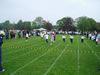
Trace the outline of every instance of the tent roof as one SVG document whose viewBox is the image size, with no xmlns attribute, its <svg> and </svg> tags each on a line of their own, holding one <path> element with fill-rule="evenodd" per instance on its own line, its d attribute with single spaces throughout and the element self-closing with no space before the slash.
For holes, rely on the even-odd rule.
<svg viewBox="0 0 100 75">
<path fill-rule="evenodd" d="M 45 31 L 48 29 L 41 28 L 39 29 L 35 29 L 33 30 Z"/>
</svg>

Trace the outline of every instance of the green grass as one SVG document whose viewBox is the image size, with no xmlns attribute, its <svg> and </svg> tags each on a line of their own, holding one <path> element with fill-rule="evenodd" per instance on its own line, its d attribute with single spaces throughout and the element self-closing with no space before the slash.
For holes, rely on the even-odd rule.
<svg viewBox="0 0 100 75">
<path fill-rule="evenodd" d="M 96 47 L 95 42 L 89 40 L 85 38 L 85 42 L 82 44 L 80 41 L 80 37 L 82 36 L 74 36 L 74 40 L 72 44 L 71 44 L 69 40 L 69 36 L 67 35 L 66 34 L 66 38 L 67 36 L 65 44 L 62 40 L 61 35 L 57 35 L 57 36 L 56 40 L 52 46 L 50 44 L 50 40 L 49 38 L 49 43 L 47 45 L 44 38 L 42 41 L 40 37 L 33 37 L 29 38 L 27 42 L 26 42 L 25 38 L 17 39 L 4 40 L 4 43 L 2 47 L 2 59 L 3 67 L 5 70 L 5 72 L 1 73 L 0 74 L 1 75 L 100 75 L 100 45 L 97 46 L 99 47 Z"/>
</svg>

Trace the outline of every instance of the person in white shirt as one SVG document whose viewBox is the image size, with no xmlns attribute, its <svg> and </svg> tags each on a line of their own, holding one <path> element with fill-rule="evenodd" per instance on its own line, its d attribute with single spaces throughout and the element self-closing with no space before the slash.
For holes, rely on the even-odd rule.
<svg viewBox="0 0 100 75">
<path fill-rule="evenodd" d="M 26 35 L 26 41 L 29 37 L 29 34 L 27 32 Z"/>
<path fill-rule="evenodd" d="M 70 36 L 70 40 L 72 44 L 73 42 L 73 38 L 75 38 L 71 35 Z"/>
<path fill-rule="evenodd" d="M 44 35 L 41 31 L 40 36 L 42 40 L 44 36 Z"/>
<path fill-rule="evenodd" d="M 89 37 L 90 41 L 91 40 L 92 34 L 90 32 Z"/>
<path fill-rule="evenodd" d="M 47 34 L 45 35 L 46 43 L 48 43 L 48 36 L 50 35 Z"/>
<path fill-rule="evenodd" d="M 62 38 L 65 43 L 66 36 L 64 35 L 63 34 Z"/>
<path fill-rule="evenodd" d="M 28 40 L 29 36 L 29 31 L 26 31 L 26 42 Z"/>
<path fill-rule="evenodd" d="M 98 46 L 98 37 L 96 37 L 96 46 Z"/>
<path fill-rule="evenodd" d="M 81 38 L 81 43 L 83 43 L 85 38 L 83 35 Z"/>
</svg>

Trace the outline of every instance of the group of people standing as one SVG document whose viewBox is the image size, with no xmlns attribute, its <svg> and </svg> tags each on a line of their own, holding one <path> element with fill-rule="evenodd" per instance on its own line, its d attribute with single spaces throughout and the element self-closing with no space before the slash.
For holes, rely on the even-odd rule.
<svg viewBox="0 0 100 75">
<path fill-rule="evenodd" d="M 97 47 L 99 42 L 100 44 L 100 33 L 87 33 L 87 37 L 88 39 L 93 41 L 96 42 L 96 45 Z"/>
<path fill-rule="evenodd" d="M 17 39 L 16 38 L 17 35 L 19 39 L 20 38 L 23 37 L 21 36 L 26 37 L 27 32 L 29 35 L 29 31 L 23 30 L 24 31 L 16 30 L 18 31 L 12 30 L 10 31 L 6 30 L 5 33 L 5 37 L 8 41 L 9 38 L 13 39 Z"/>
</svg>

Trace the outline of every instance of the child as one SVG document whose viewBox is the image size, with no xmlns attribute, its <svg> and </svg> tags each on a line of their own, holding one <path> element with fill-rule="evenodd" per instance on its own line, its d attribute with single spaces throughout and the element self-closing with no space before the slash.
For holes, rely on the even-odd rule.
<svg viewBox="0 0 100 75">
<path fill-rule="evenodd" d="M 26 34 L 26 42 L 29 37 L 28 31 Z"/>
<path fill-rule="evenodd" d="M 98 38 L 96 38 L 96 46 L 98 46 Z"/>
<path fill-rule="evenodd" d="M 65 41 L 66 36 L 64 36 L 63 34 L 62 38 L 65 43 Z"/>
<path fill-rule="evenodd" d="M 83 35 L 81 38 L 81 43 L 83 43 L 85 38 Z"/>
<path fill-rule="evenodd" d="M 74 36 L 70 35 L 70 40 L 72 44 L 73 42 L 73 37 Z"/>
<path fill-rule="evenodd" d="M 40 35 L 41 39 L 43 39 L 44 34 L 41 32 Z"/>
<path fill-rule="evenodd" d="M 51 45 L 52 45 L 54 41 L 54 37 L 52 33 L 51 35 Z"/>
<path fill-rule="evenodd" d="M 46 43 L 48 43 L 48 36 L 50 35 L 47 34 L 45 35 Z"/>
<path fill-rule="evenodd" d="M 54 42 L 56 39 L 56 34 L 52 35 L 54 36 Z"/>
</svg>

